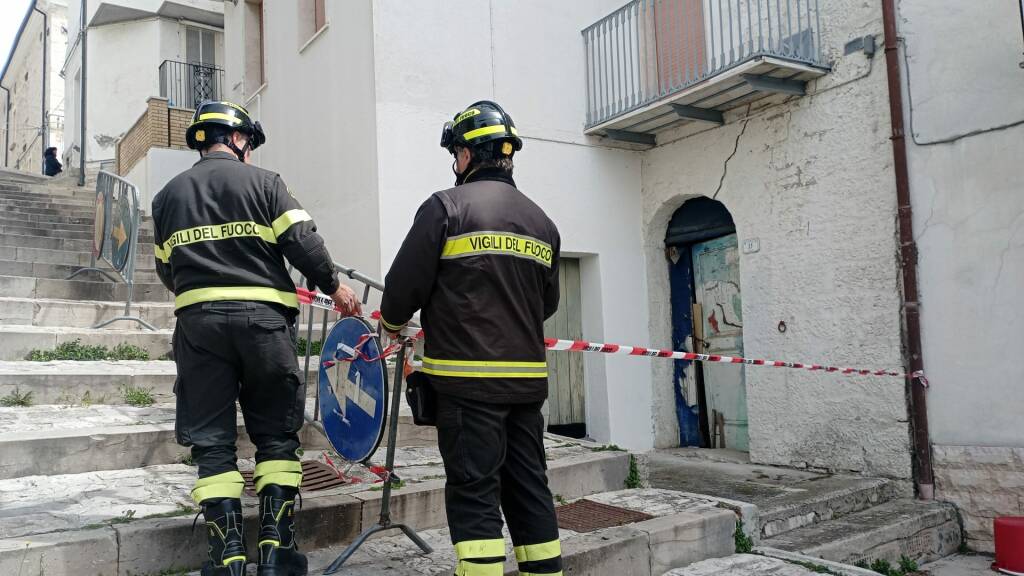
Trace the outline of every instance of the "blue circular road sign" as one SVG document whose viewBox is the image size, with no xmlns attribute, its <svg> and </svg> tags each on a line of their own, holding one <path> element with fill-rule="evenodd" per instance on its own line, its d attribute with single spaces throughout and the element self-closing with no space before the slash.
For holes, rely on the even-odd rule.
<svg viewBox="0 0 1024 576">
<path fill-rule="evenodd" d="M 341 457 L 352 462 L 364 462 L 372 456 L 380 445 L 385 427 L 388 397 L 385 364 L 379 357 L 381 349 L 375 330 L 363 318 L 345 317 L 335 323 L 324 342 L 319 373 L 319 400 L 321 417 L 328 440 Z"/>
</svg>

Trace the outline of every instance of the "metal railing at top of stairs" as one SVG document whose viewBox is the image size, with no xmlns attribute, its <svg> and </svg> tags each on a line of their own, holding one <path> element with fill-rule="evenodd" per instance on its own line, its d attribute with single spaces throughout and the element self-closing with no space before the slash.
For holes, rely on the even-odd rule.
<svg viewBox="0 0 1024 576">
<path fill-rule="evenodd" d="M 70 280 L 85 272 L 95 272 L 115 283 L 120 279 L 128 286 L 123 315 L 98 323 L 91 328 L 101 328 L 118 321 L 136 322 L 148 330 L 157 331 L 155 327 L 140 317 L 131 313 L 134 293 L 136 261 L 141 214 L 137 187 L 129 181 L 107 171 L 100 171 L 97 178 L 93 247 L 90 266 L 81 268 L 65 279 Z M 97 267 L 98 259 L 106 261 L 116 273 L 116 277 L 108 271 Z"/>
</svg>

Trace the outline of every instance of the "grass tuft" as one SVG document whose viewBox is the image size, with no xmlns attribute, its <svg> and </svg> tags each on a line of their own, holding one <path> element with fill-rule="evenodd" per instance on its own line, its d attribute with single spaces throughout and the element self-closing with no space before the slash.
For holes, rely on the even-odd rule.
<svg viewBox="0 0 1024 576">
<path fill-rule="evenodd" d="M 130 406 L 141 407 L 147 407 L 154 404 L 155 400 L 152 394 L 153 388 L 146 388 L 136 387 L 129 385 L 124 385 L 121 390 L 123 401 Z"/>
<path fill-rule="evenodd" d="M 35 349 L 29 352 L 27 359 L 31 361 L 44 362 L 65 360 L 74 361 L 132 360 L 149 360 L 149 354 L 142 348 L 126 343 L 122 343 L 116 346 L 112 350 L 102 345 L 82 345 L 80 338 L 76 340 L 62 343 L 58 345 L 52 350 Z"/>
<path fill-rule="evenodd" d="M 7 407 L 28 407 L 32 405 L 33 392 L 29 391 L 22 393 L 17 386 L 12 392 L 0 398 L 0 406 Z"/>
<path fill-rule="evenodd" d="M 625 489 L 637 489 L 642 487 L 642 482 L 636 457 L 630 453 L 629 460 L 629 471 L 624 483 Z"/>
<path fill-rule="evenodd" d="M 743 529 L 744 525 L 742 521 L 738 519 L 734 533 L 735 548 L 735 552 L 741 554 L 747 554 L 753 551 L 753 542 L 751 538 L 744 533 Z"/>
</svg>

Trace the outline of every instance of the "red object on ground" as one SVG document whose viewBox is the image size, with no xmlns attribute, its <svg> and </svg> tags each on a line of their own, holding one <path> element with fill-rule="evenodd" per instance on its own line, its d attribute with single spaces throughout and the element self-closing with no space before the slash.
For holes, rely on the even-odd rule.
<svg viewBox="0 0 1024 576">
<path fill-rule="evenodd" d="M 1024 517 L 997 517 L 994 522 L 995 562 L 992 567 L 1008 574 L 1024 574 Z"/>
</svg>

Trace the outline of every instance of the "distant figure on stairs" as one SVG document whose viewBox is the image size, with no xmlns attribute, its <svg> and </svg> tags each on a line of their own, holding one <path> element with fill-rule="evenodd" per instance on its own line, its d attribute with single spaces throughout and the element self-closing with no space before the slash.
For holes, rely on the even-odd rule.
<svg viewBox="0 0 1024 576">
<path fill-rule="evenodd" d="M 48 147 L 44 153 L 44 174 L 48 176 L 56 176 L 62 172 L 62 165 L 56 156 L 57 150 L 55 147 Z"/>
</svg>

